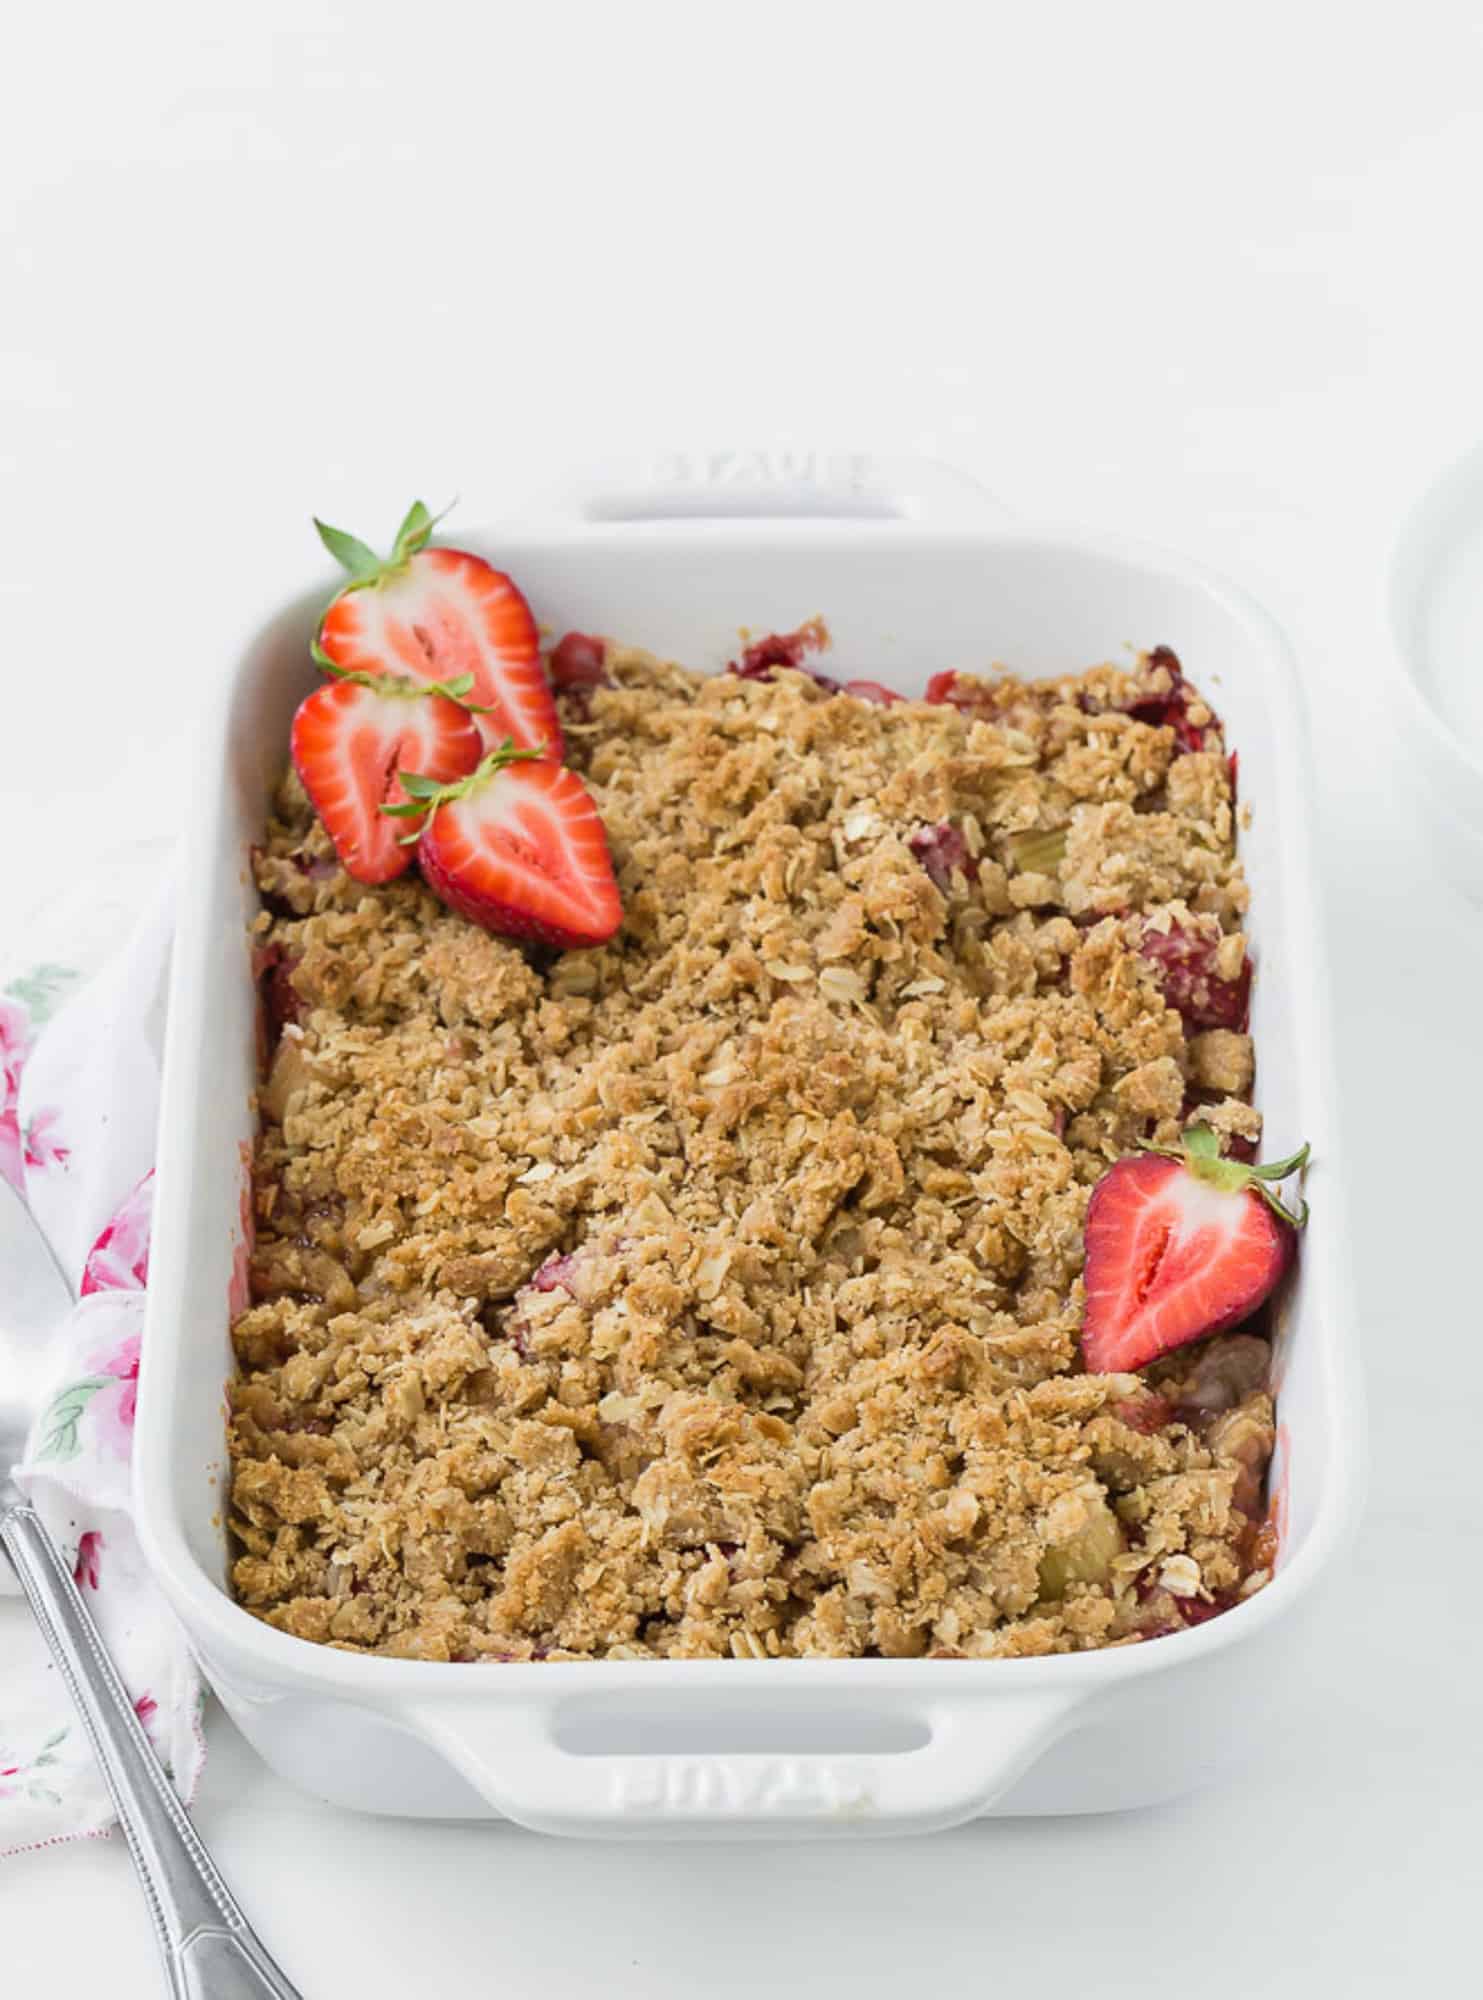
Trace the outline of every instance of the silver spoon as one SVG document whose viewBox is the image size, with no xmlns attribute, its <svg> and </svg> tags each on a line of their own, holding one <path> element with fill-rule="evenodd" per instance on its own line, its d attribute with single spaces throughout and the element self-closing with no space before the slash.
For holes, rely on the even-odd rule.
<svg viewBox="0 0 1483 2000">
<path fill-rule="evenodd" d="M 147 1899 L 172 1992 L 182 2000 L 300 2000 L 298 1993 L 263 1947 L 232 1897 L 151 1747 L 70 1573 L 45 1526 L 15 1486 L 10 1467 L 22 1450 L 31 1412 L 26 1383 L 13 1380 L 20 1367 L 20 1343 L 0 1341 L 8 1378 L 0 1395 L 0 1539 L 90 1738 Z M 8 1331 L 40 1333 L 55 1325 L 71 1303 L 69 1290 L 44 1238 L 14 1191 L 0 1179 L 0 1324 Z"/>
</svg>

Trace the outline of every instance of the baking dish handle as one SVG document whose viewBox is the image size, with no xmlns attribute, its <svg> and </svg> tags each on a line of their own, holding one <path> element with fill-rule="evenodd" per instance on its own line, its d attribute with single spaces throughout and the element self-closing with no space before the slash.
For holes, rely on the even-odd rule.
<svg viewBox="0 0 1483 2000">
<path fill-rule="evenodd" d="M 911 1710 L 928 1739 L 915 1749 L 856 1754 L 732 1753 L 702 1754 L 595 1754 L 570 1750 L 559 1741 L 562 1706 L 423 1701 L 396 1719 L 439 1750 L 500 1814 L 533 1831 L 590 1838 L 707 1838 L 895 1835 L 946 1829 L 983 1813 L 1066 1729 L 1077 1698 L 1040 1691 L 1007 1696 L 1003 1692 Z M 834 1703 L 799 1705 L 795 1696 L 781 1704 L 792 1721 L 831 1714 Z M 900 1726 L 900 1710 L 886 1718 Z"/>
<path fill-rule="evenodd" d="M 938 460 L 918 456 L 812 451 L 731 451 L 668 452 L 654 458 L 612 462 L 586 477 L 552 503 L 557 516 L 607 524 L 729 519 L 872 520 L 917 523 L 937 530 L 1000 524 L 1011 518 L 1008 510 L 969 475 Z"/>
</svg>

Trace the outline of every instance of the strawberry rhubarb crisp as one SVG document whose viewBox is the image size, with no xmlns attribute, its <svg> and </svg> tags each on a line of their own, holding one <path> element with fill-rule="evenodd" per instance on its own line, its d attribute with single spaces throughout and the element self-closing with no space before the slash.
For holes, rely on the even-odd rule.
<svg viewBox="0 0 1483 2000">
<path fill-rule="evenodd" d="M 921 703 L 833 684 L 779 653 L 709 679 L 621 646 L 571 638 L 551 656 L 567 765 L 604 829 L 623 912 L 610 942 L 563 950 L 498 934 L 434 895 L 427 870 L 370 885 L 349 875 L 297 775 L 282 780 L 256 867 L 264 904 L 255 938 L 272 1038 L 256 1167 L 255 1303 L 235 1323 L 232 1510 L 239 1601 L 282 1631 L 344 1647 L 437 1660 L 1042 1654 L 1176 1632 L 1262 1586 L 1271 1558 L 1262 1487 L 1274 1434 L 1261 1306 L 1292 1234 L 1243 1167 L 1258 1141 L 1231 765 L 1218 723 L 1166 650 L 1048 684 L 942 675 Z M 1101 1218 L 1094 1313 L 1082 1274 L 1094 1188 Z"/>
</svg>

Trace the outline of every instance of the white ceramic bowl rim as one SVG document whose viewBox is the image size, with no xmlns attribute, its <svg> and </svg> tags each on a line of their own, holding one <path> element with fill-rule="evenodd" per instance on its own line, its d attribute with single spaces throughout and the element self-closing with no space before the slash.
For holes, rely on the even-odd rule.
<svg viewBox="0 0 1483 2000">
<path fill-rule="evenodd" d="M 1479 807 L 1483 810 L 1483 751 L 1474 747 L 1449 721 L 1417 659 L 1418 641 L 1416 629 L 1430 564 L 1447 524 L 1456 517 L 1463 496 L 1473 490 L 1483 503 L 1483 445 L 1477 445 L 1456 459 L 1420 493 L 1404 516 L 1388 565 L 1386 596 L 1393 649 L 1391 680 L 1401 690 L 1410 714 L 1429 739 L 1433 749 L 1461 764 L 1477 783 Z"/>
</svg>

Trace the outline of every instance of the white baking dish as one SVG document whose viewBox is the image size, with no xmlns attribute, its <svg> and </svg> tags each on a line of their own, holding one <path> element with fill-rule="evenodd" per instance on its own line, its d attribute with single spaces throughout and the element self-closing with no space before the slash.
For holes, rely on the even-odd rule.
<svg viewBox="0 0 1483 2000">
<path fill-rule="evenodd" d="M 848 669 L 917 692 L 939 667 L 983 668 L 996 660 L 1041 676 L 1115 656 L 1123 644 L 1172 644 L 1224 712 L 1254 818 L 1243 847 L 1253 887 L 1259 1091 L 1272 1155 L 1313 1141 L 1312 1209 L 1299 1277 L 1278 1314 L 1280 1561 L 1273 1585 L 1230 1613 L 1175 1637 L 1098 1654 L 1011 1662 L 745 1662 L 440 1665 L 344 1654 L 277 1633 L 236 1608 L 225 1591 L 223 1384 L 230 1370 L 227 1297 L 242 1244 L 256 1009 L 244 929 L 254 905 L 248 863 L 295 704 L 315 679 L 305 645 L 329 582 L 270 617 L 233 666 L 209 734 L 189 834 L 172 987 L 137 1464 L 139 1524 L 149 1558 L 229 1713 L 277 1772 L 327 1799 L 371 1811 L 508 1818 L 537 1829 L 590 1835 L 846 1835 L 942 1828 L 976 1815 L 1104 1810 L 1154 1802 L 1263 1751 L 1287 1671 L 1296 1618 L 1357 1510 L 1360 1422 L 1321 938 L 1309 852 L 1307 741 L 1287 647 L 1265 615 L 1237 593 L 1187 565 L 1103 539 L 1015 530 L 949 476 L 859 460 L 792 463 L 723 458 L 669 463 L 664 486 L 599 486 L 568 512 L 490 536 L 459 530 L 516 574 L 546 625 L 602 630 L 715 669 L 734 651 L 737 625 L 782 630 L 823 611 Z"/>
</svg>

